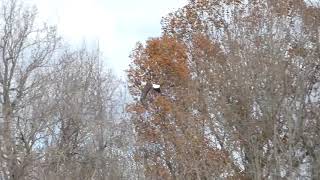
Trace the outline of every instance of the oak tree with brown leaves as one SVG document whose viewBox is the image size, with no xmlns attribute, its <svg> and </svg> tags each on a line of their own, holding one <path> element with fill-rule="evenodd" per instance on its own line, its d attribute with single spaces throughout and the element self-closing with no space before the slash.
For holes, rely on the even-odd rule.
<svg viewBox="0 0 320 180">
<path fill-rule="evenodd" d="M 134 79 L 150 78 L 154 81 L 164 82 L 166 92 L 160 96 L 149 96 L 147 108 L 135 101 L 130 107 L 137 134 L 137 160 L 144 165 L 147 179 L 162 176 L 167 179 L 294 179 L 298 178 L 319 179 L 319 132 L 319 83 L 320 11 L 318 2 L 297 0 L 276 1 L 268 0 L 240 1 L 192 0 L 184 7 L 170 14 L 163 19 L 163 37 L 147 41 L 146 46 L 138 45 L 132 56 L 133 62 L 128 74 L 131 85 L 130 89 L 132 94 L 139 93 L 139 88 L 132 83 Z M 179 45 L 179 49 L 167 46 L 168 38 Z M 177 65 L 178 59 L 183 59 Z"/>
</svg>

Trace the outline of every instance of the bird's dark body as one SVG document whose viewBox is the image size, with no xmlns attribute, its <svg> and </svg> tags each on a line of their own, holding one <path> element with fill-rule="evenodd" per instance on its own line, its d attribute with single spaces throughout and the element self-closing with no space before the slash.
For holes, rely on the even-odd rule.
<svg viewBox="0 0 320 180">
<path fill-rule="evenodd" d="M 148 81 L 142 90 L 142 92 L 141 96 L 140 101 L 143 103 L 151 89 L 159 93 L 161 93 L 161 91 L 160 87 L 154 88 L 152 83 L 149 82 Z"/>
<path fill-rule="evenodd" d="M 154 88 L 152 89 L 159 93 L 161 93 L 161 92 L 160 88 Z"/>
</svg>

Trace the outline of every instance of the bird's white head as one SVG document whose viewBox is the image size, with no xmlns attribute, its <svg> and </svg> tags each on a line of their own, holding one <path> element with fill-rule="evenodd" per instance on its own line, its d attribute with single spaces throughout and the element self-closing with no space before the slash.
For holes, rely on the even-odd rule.
<svg viewBox="0 0 320 180">
<path fill-rule="evenodd" d="M 152 87 L 156 89 L 159 89 L 160 87 L 160 85 L 156 84 L 152 84 Z"/>
</svg>

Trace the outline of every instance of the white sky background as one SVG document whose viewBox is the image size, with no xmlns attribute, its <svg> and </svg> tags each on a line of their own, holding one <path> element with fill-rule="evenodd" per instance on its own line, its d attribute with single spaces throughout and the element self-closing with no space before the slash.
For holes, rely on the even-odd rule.
<svg viewBox="0 0 320 180">
<path fill-rule="evenodd" d="M 57 25 L 59 33 L 67 42 L 76 47 L 80 46 L 84 42 L 88 43 L 90 46 L 97 47 L 98 44 L 107 62 L 112 68 L 117 75 L 125 77 L 123 70 L 127 69 L 130 60 L 128 56 L 134 47 L 137 41 L 142 41 L 146 40 L 150 37 L 158 37 L 161 33 L 161 29 L 160 22 L 162 17 L 171 12 L 185 5 L 187 0 L 31 0 L 37 6 L 39 13 L 39 18 L 49 24 Z"/>
</svg>

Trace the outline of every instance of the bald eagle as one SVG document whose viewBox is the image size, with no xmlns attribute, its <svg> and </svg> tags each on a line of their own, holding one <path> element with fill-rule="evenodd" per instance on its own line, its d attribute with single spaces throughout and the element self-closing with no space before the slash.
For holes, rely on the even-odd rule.
<svg viewBox="0 0 320 180">
<path fill-rule="evenodd" d="M 149 82 L 142 82 L 142 86 L 143 85 L 145 86 L 143 87 L 140 99 L 141 102 L 143 103 L 145 99 L 147 96 L 147 94 L 151 91 L 149 90 L 153 90 L 159 93 L 161 93 L 160 87 L 161 86 L 157 84 L 153 84 Z"/>
</svg>

